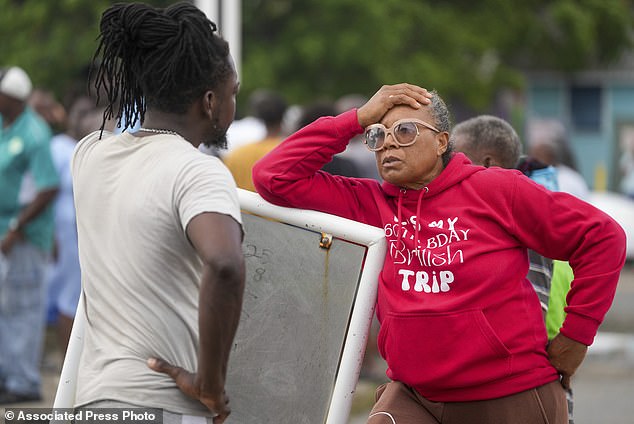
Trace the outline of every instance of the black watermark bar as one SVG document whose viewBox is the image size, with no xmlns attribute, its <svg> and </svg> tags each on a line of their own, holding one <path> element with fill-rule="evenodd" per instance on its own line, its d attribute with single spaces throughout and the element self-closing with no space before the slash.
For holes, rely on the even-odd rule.
<svg viewBox="0 0 634 424">
<path fill-rule="evenodd" d="M 154 408 L 130 408 L 81 408 L 77 409 L 47 408 L 5 408 L 1 414 L 3 424 L 94 424 L 163 424 L 163 410 Z"/>
</svg>

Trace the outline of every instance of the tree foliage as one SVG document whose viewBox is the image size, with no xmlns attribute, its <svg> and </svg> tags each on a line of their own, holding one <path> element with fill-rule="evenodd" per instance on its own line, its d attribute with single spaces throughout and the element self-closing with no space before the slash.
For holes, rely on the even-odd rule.
<svg viewBox="0 0 634 424">
<path fill-rule="evenodd" d="M 239 101 L 244 102 L 253 88 L 264 87 L 278 89 L 294 102 L 304 102 L 318 98 L 333 99 L 347 93 L 372 94 L 380 85 L 408 81 L 436 89 L 447 99 L 453 99 L 476 109 L 485 108 L 501 88 L 522 88 L 524 70 L 531 69 L 552 69 L 567 72 L 609 64 L 620 57 L 623 50 L 631 48 L 631 36 L 633 28 L 633 8 L 631 0 L 448 0 L 442 2 L 423 0 L 242 0 L 243 20 L 242 94 Z M 88 64 L 96 46 L 99 19 L 104 9 L 115 1 L 101 0 L 0 0 L 0 65 L 16 64 L 27 68 L 35 84 L 53 89 L 60 96 L 80 75 L 80 70 Z M 145 0 L 155 6 L 166 6 L 174 1 Z"/>
<path fill-rule="evenodd" d="M 485 108 L 501 87 L 522 88 L 524 70 L 538 68 L 571 72 L 585 67 L 606 65 L 618 58 L 623 50 L 631 47 L 630 37 L 633 26 L 632 3 L 624 0 L 486 0 L 475 2 L 468 0 L 446 0 L 442 2 L 415 0 L 278 0 L 243 0 L 244 17 L 243 78 L 246 91 L 258 86 L 275 87 L 297 102 L 317 97 L 333 98 L 352 92 L 370 95 L 381 85 L 406 81 L 437 89 L 447 98 L 454 98 L 476 109 Z"/>
<path fill-rule="evenodd" d="M 115 1 L 99 0 L 0 0 L 0 66 L 18 65 L 27 70 L 35 85 L 52 90 L 62 100 L 68 91 L 85 88 L 85 69 L 90 62 L 95 49 L 99 22 L 102 12 Z M 172 1 L 146 1 L 159 6 L 168 4 Z"/>
</svg>

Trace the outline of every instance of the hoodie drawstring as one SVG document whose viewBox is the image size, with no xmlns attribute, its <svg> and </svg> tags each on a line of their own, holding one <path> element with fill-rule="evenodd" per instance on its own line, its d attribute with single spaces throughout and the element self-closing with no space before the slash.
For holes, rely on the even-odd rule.
<svg viewBox="0 0 634 424">
<path fill-rule="evenodd" d="M 419 219 L 420 219 L 422 199 L 425 194 L 429 191 L 428 187 L 425 186 L 420 192 L 417 202 L 416 215 L 416 225 L 414 226 L 415 232 L 415 249 L 418 253 L 419 247 L 419 230 L 420 224 Z"/>
<path fill-rule="evenodd" d="M 406 189 L 402 188 L 399 191 L 399 193 L 397 205 L 397 219 L 398 223 L 397 240 L 396 249 L 400 249 L 401 238 L 402 234 L 402 204 L 403 196 L 406 191 Z"/>
<path fill-rule="evenodd" d="M 402 229 L 402 209 L 403 197 L 407 190 L 404 188 L 400 188 L 397 204 L 397 214 L 398 226 L 394 226 L 397 228 L 397 237 L 395 249 L 399 250 L 402 239 L 403 232 Z M 414 224 L 415 242 L 415 250 L 418 254 L 419 244 L 419 220 L 423 195 L 424 196 L 429 190 L 427 187 L 423 187 L 418 197 L 416 211 L 416 224 Z M 396 267 L 393 267 L 393 280 L 398 282 L 398 277 Z M 405 243 L 403 241 L 403 248 L 406 249 Z M 408 285 L 404 283 L 403 287 L 408 286 Z M 403 290 L 407 290 L 404 287 Z"/>
<path fill-rule="evenodd" d="M 414 248 L 416 252 L 418 252 L 419 246 L 419 232 L 421 208 L 422 200 L 424 196 L 430 190 L 426 187 L 423 187 L 420 192 L 417 202 L 416 213 L 416 223 L 414 226 Z M 402 188 L 399 191 L 397 206 L 397 216 L 398 224 L 397 237 L 397 241 L 396 248 L 400 250 L 400 243 L 401 245 L 403 231 L 402 230 L 402 205 L 404 193 L 406 193 L 406 189 Z"/>
</svg>

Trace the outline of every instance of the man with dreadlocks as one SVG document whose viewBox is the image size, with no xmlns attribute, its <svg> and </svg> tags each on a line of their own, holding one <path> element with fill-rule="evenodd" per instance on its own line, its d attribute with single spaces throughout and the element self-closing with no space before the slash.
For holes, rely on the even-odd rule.
<svg viewBox="0 0 634 424">
<path fill-rule="evenodd" d="M 104 93 L 108 102 L 102 121 L 128 116 L 130 125 L 142 122 L 139 132 L 114 135 L 103 128 L 79 141 L 72 161 L 86 328 L 77 384 L 76 407 L 89 408 L 142 406 L 164 409 L 163 423 L 200 422 L 223 423 L 230 411 L 224 388 L 230 347 L 239 321 L 244 287 L 244 262 L 241 246 L 243 233 L 235 183 L 220 159 L 198 152 L 199 144 L 224 146 L 226 130 L 234 118 L 238 82 L 227 42 L 216 34 L 216 26 L 190 3 L 183 2 L 161 9 L 138 3 L 116 4 L 103 13 L 100 26 L 100 42 L 93 60 L 98 64 L 95 81 L 96 91 Z"/>
</svg>

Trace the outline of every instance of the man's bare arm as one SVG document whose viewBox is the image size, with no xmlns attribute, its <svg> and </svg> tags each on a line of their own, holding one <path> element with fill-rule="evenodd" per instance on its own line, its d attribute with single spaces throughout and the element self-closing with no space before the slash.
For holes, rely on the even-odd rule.
<svg viewBox="0 0 634 424">
<path fill-rule="evenodd" d="M 242 229 L 234 219 L 226 215 L 215 213 L 203 213 L 193 218 L 187 228 L 187 235 L 203 261 L 204 266 L 199 297 L 199 331 L 200 343 L 198 355 L 198 370 L 193 373 L 157 358 L 149 359 L 148 364 L 152 369 L 170 375 L 184 393 L 200 401 L 217 415 L 213 423 L 222 423 L 230 413 L 229 402 L 224 390 L 229 354 L 239 321 L 241 311 L 244 288 L 245 268 L 241 244 L 242 240 Z"/>
</svg>

